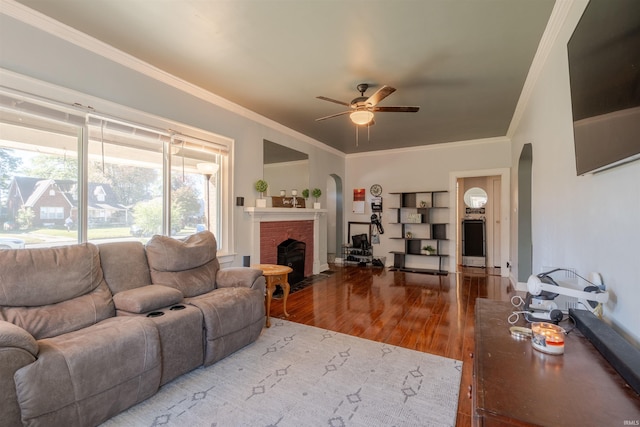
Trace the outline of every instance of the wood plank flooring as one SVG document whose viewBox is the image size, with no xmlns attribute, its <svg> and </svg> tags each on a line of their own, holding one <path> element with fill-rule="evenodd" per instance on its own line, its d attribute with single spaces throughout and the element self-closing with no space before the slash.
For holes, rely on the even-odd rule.
<svg viewBox="0 0 640 427">
<path fill-rule="evenodd" d="M 458 406 L 457 426 L 471 426 L 471 403 L 469 388 L 472 381 L 474 338 L 474 311 L 476 298 L 488 298 L 507 301 L 515 293 L 507 279 L 491 274 L 493 269 L 465 268 L 456 274 L 440 276 L 401 272 L 391 272 L 386 269 L 331 265 L 330 270 L 334 272 L 325 279 L 290 295 L 287 302 L 288 320 L 377 341 L 464 361 Z M 271 309 L 271 317 L 283 318 L 282 301 L 274 298 Z"/>
</svg>

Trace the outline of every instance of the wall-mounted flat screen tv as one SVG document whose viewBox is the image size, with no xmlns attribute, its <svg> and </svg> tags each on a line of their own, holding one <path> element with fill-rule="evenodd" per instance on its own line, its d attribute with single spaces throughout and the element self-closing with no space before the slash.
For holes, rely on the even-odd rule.
<svg viewBox="0 0 640 427">
<path fill-rule="evenodd" d="M 577 174 L 581 175 L 601 171 L 631 161 L 640 159 L 640 0 L 591 0 L 587 6 L 567 45 L 568 54 Z"/>
</svg>

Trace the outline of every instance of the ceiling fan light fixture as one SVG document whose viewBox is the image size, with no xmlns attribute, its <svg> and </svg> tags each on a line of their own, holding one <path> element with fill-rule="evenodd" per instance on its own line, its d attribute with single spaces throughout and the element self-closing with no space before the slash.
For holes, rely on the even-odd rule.
<svg viewBox="0 0 640 427">
<path fill-rule="evenodd" d="M 359 111 L 355 111 L 350 114 L 350 118 L 353 123 L 357 125 L 365 125 L 369 123 L 370 123 L 374 116 L 373 112 L 366 110 L 357 110 Z"/>
</svg>

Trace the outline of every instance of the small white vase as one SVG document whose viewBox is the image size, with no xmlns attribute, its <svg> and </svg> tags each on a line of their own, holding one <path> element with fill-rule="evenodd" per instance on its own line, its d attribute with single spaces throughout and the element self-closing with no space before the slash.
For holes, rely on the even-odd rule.
<svg viewBox="0 0 640 427">
<path fill-rule="evenodd" d="M 256 207 L 261 208 L 266 208 L 266 204 L 267 200 L 263 198 L 258 198 L 260 199 L 256 199 Z"/>
<path fill-rule="evenodd" d="M 319 202 L 314 202 L 313 205 L 313 209 L 321 209 L 321 203 Z"/>
</svg>

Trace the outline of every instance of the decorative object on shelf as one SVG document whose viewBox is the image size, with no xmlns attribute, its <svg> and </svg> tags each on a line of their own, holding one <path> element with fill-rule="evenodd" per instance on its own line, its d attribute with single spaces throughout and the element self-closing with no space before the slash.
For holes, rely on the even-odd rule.
<svg viewBox="0 0 640 427">
<path fill-rule="evenodd" d="M 304 199 L 302 197 L 284 196 L 271 196 L 272 203 L 272 207 L 277 208 L 305 208 L 306 204 Z"/>
<path fill-rule="evenodd" d="M 373 184 L 370 188 L 370 194 L 373 196 L 377 197 L 381 195 L 382 193 L 382 189 L 381 185 L 377 184 Z"/>
<path fill-rule="evenodd" d="M 429 245 L 425 246 L 424 245 L 423 249 L 427 255 L 431 255 L 435 254 L 436 250 L 433 246 Z"/>
<path fill-rule="evenodd" d="M 427 202 L 423 200 L 424 201 L 420 201 L 420 206 L 418 207 L 422 208 L 426 208 L 427 206 Z"/>
<path fill-rule="evenodd" d="M 411 239 L 413 236 L 414 235 L 410 232 L 406 232 L 406 235 L 405 235 L 407 239 Z"/>
<path fill-rule="evenodd" d="M 264 198 L 264 194 L 267 190 L 268 188 L 268 184 L 265 180 L 259 179 L 261 180 L 256 181 L 255 186 L 256 192 L 257 190 L 260 194 L 260 198 L 256 200 L 256 207 L 262 207 L 262 208 L 266 207 L 266 199 Z"/>
<path fill-rule="evenodd" d="M 286 196 L 286 190 L 280 190 L 280 196 L 284 196 L 282 197 Z"/>
<path fill-rule="evenodd" d="M 306 188 L 302 190 L 302 196 L 304 199 L 308 199 L 309 197 L 309 190 L 310 189 Z"/>
<path fill-rule="evenodd" d="M 408 214 L 407 215 L 407 223 L 421 223 L 422 221 L 422 214 L 416 213 L 410 213 Z"/>
<path fill-rule="evenodd" d="M 313 204 L 314 209 L 320 209 L 321 207 L 321 205 L 319 201 L 318 200 L 319 198 L 322 194 L 321 190 L 318 188 L 314 188 L 311 193 L 312 195 L 315 199 L 314 206 Z"/>
</svg>

